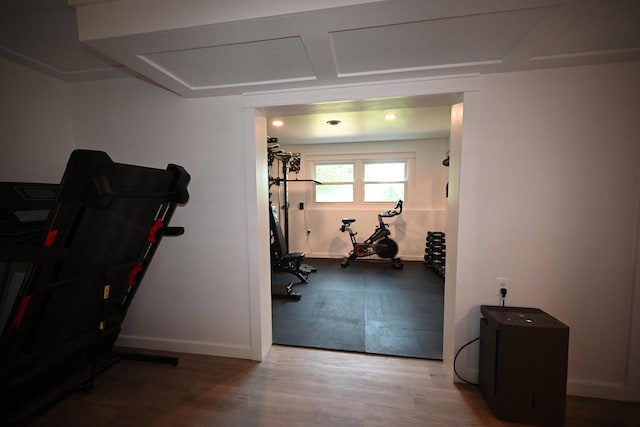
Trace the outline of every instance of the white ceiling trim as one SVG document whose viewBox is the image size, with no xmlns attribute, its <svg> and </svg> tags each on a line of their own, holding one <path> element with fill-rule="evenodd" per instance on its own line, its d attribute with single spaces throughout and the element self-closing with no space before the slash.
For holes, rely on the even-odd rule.
<svg viewBox="0 0 640 427">
<path fill-rule="evenodd" d="M 459 68 L 480 66 L 501 64 L 503 60 L 490 60 L 486 61 L 482 61 L 451 64 L 443 64 L 427 66 L 392 69 L 346 73 L 338 73 L 338 77 L 351 77 L 368 76 L 388 74 L 396 74 L 403 73 L 424 71 L 444 69 Z"/>
<path fill-rule="evenodd" d="M 531 61 L 537 61 L 580 58 L 585 57 L 627 57 L 631 60 L 640 53 L 640 48 L 625 48 L 623 49 L 601 50 L 568 53 L 547 55 L 540 55 L 534 56 L 529 59 Z"/>
<path fill-rule="evenodd" d="M 304 106 L 326 103 L 334 103 L 331 109 L 338 110 L 341 103 L 382 100 L 388 100 L 400 98 L 421 100 L 415 106 L 444 105 L 460 101 L 460 94 L 479 91 L 480 80 L 478 73 L 442 77 L 390 80 L 373 82 L 323 86 L 300 89 L 291 89 L 244 93 L 242 97 L 242 108 L 270 109 L 274 113 L 292 114 L 285 111 L 289 106 Z M 295 111 L 302 113 L 302 110 L 296 107 Z"/>
</svg>

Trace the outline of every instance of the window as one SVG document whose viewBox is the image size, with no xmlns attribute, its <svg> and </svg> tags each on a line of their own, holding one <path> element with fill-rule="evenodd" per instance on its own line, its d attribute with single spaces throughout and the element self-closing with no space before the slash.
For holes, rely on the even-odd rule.
<svg viewBox="0 0 640 427">
<path fill-rule="evenodd" d="M 406 162 L 402 162 L 364 163 L 364 202 L 390 202 L 400 200 L 404 200 L 406 177 Z"/>
<path fill-rule="evenodd" d="M 342 164 L 315 164 L 315 179 L 322 182 L 322 185 L 316 185 L 315 202 L 353 202 L 354 163 L 344 163 Z"/>
<path fill-rule="evenodd" d="M 323 159 L 311 160 L 311 169 L 314 174 L 313 178 L 322 183 L 315 186 L 315 203 L 379 203 L 394 202 L 405 198 L 409 181 L 409 169 L 410 157 L 388 159 L 385 155 L 361 155 L 367 159 L 351 159 L 338 162 Z"/>
</svg>

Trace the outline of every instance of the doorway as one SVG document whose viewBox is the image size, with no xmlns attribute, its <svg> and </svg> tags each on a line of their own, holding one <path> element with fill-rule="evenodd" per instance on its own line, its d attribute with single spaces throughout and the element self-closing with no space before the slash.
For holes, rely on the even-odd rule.
<svg viewBox="0 0 640 427">
<path fill-rule="evenodd" d="M 291 241 L 290 251 L 304 251 L 310 264 L 318 267 L 318 273 L 310 275 L 308 284 L 303 284 L 294 276 L 276 272 L 272 277 L 272 283 L 280 285 L 291 283 L 302 296 L 302 301 L 274 299 L 272 305 L 273 342 L 279 344 L 433 359 L 443 359 L 444 276 L 426 267 L 424 261 L 426 236 L 428 231 L 444 232 L 446 228 L 446 188 L 448 173 L 444 163 L 448 148 L 451 100 L 448 96 L 445 104 L 446 136 L 441 129 L 424 132 L 422 139 L 415 133 L 387 136 L 375 135 L 380 141 L 370 141 L 371 135 L 363 135 L 361 141 L 352 133 L 346 138 L 335 133 L 329 143 L 325 134 L 301 136 L 294 131 L 281 132 L 270 123 L 275 117 L 287 125 L 294 116 L 293 126 L 300 126 L 300 122 L 322 124 L 330 117 L 345 117 L 330 111 L 330 107 L 309 105 L 268 108 L 266 113 L 268 136 L 276 136 L 283 150 L 303 153 L 302 172 L 288 178 L 293 180 L 313 178 L 310 162 L 303 160 L 310 157 L 334 156 L 342 160 L 351 156 L 360 158 L 365 154 L 383 155 L 387 152 L 412 152 L 413 160 L 410 205 L 410 211 L 404 224 L 402 240 L 408 247 L 404 254 L 406 268 L 398 271 L 383 263 L 355 262 L 347 268 L 340 267 L 340 256 L 348 253 L 348 235 L 342 236 L 337 231 L 342 216 L 355 213 L 364 216 L 357 225 L 369 226 L 369 217 L 375 220 L 375 213 L 364 204 L 349 208 L 314 207 L 314 185 L 289 186 L 289 217 Z M 434 111 L 442 116 L 442 97 L 397 99 L 361 101 L 358 106 L 369 115 L 398 110 L 406 132 L 410 126 L 408 117 L 416 112 Z M 283 207 L 278 188 L 270 192 L 281 214 Z M 333 103 L 331 108 L 344 114 L 345 104 Z M 421 122 L 436 127 L 436 120 L 423 116 Z M 437 170 L 441 179 L 434 179 L 425 169 Z M 346 120 L 357 120 L 350 110 Z M 416 147 L 430 143 L 430 150 Z M 425 190 L 423 182 L 429 182 L 429 191 Z M 369 228 L 360 231 L 366 236 Z M 361 122 L 359 128 L 367 128 Z"/>
<path fill-rule="evenodd" d="M 276 110 L 295 108 L 301 105 L 317 105 L 346 102 L 341 100 L 381 99 L 426 97 L 448 101 L 452 107 L 450 144 L 451 154 L 451 166 L 449 170 L 449 196 L 447 202 L 448 245 L 443 338 L 443 361 L 451 367 L 456 346 L 462 345 L 470 334 L 464 324 L 470 305 L 458 297 L 468 290 L 466 271 L 463 277 L 463 290 L 458 283 L 458 232 L 458 222 L 470 221 L 459 219 L 458 193 L 460 182 L 460 160 L 463 125 L 466 139 L 475 137 L 477 125 L 474 114 L 463 120 L 463 97 L 465 105 L 469 103 L 472 111 L 479 111 L 477 92 L 479 85 L 478 76 L 463 75 L 445 79 L 434 79 L 399 81 L 391 82 L 381 85 L 356 85 L 261 94 L 261 93 L 243 95 L 246 158 L 247 184 L 247 214 L 255 218 L 255 223 L 250 221 L 248 233 L 262 240 L 251 246 L 247 259 L 249 276 L 251 356 L 254 360 L 264 360 L 272 345 L 272 332 L 269 253 L 268 237 L 269 229 L 268 217 L 264 214 L 268 207 L 268 193 L 259 189 L 267 188 L 266 155 L 264 145 L 267 135 L 266 117 Z M 470 164 L 470 174 L 474 174 L 475 168 Z M 458 366 L 464 363 L 466 358 L 462 356 Z M 461 255 L 466 258 L 469 253 L 465 252 Z M 469 244 L 469 239 L 465 239 L 465 245 Z"/>
</svg>

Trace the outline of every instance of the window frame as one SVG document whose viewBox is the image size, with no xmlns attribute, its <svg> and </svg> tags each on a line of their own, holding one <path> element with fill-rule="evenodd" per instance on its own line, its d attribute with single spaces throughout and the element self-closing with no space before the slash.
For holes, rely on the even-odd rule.
<svg viewBox="0 0 640 427">
<path fill-rule="evenodd" d="M 386 203 L 393 202 L 393 200 L 384 201 L 366 200 L 366 188 L 368 184 L 403 184 L 404 196 L 403 198 L 406 198 L 406 191 L 408 183 L 408 165 L 406 160 L 386 160 L 382 161 L 374 160 L 362 160 L 362 203 Z M 404 176 L 402 180 L 366 180 L 366 165 L 387 164 L 398 164 L 400 163 L 404 164 Z"/>
<path fill-rule="evenodd" d="M 319 204 L 334 203 L 336 204 L 353 203 L 356 201 L 355 192 L 357 172 L 356 165 L 353 161 L 338 160 L 340 161 L 318 162 L 314 162 L 311 166 L 312 179 L 320 181 L 315 177 L 316 169 L 315 170 L 316 165 L 342 165 L 349 164 L 353 166 L 353 176 L 351 181 L 333 181 L 323 185 L 335 186 L 342 185 L 352 185 L 352 201 L 346 201 L 340 202 L 336 201 L 330 202 L 318 202 L 317 199 L 316 186 L 314 186 L 313 191 L 313 204 Z"/>
<path fill-rule="evenodd" d="M 398 182 L 404 183 L 404 198 L 411 201 L 413 197 L 414 165 L 416 156 L 415 152 L 392 152 L 386 153 L 343 154 L 325 155 L 308 155 L 305 160 L 311 179 L 315 179 L 315 166 L 321 164 L 354 164 L 354 175 L 353 186 L 353 202 L 316 202 L 316 188 L 314 187 L 308 201 L 309 206 L 315 209 L 334 209 L 342 207 L 370 209 L 386 209 L 391 202 L 364 201 L 364 165 L 371 163 L 396 163 L 401 162 L 405 164 L 405 181 L 375 181 L 375 183 Z M 347 184 L 347 182 L 337 182 L 332 184 Z"/>
</svg>

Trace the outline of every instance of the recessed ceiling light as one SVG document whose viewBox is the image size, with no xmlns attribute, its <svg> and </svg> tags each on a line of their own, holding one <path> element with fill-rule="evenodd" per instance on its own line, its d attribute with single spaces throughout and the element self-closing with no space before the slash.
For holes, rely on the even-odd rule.
<svg viewBox="0 0 640 427">
<path fill-rule="evenodd" d="M 397 115 L 393 113 L 387 113 L 389 114 L 385 114 L 384 118 L 387 120 L 395 120 L 397 117 Z"/>
<path fill-rule="evenodd" d="M 338 125 L 342 122 L 339 120 L 330 120 L 326 122 L 328 124 L 334 126 Z"/>
<path fill-rule="evenodd" d="M 273 120 L 272 123 L 272 125 L 276 127 L 280 127 L 283 126 L 284 122 L 281 120 Z"/>
</svg>

